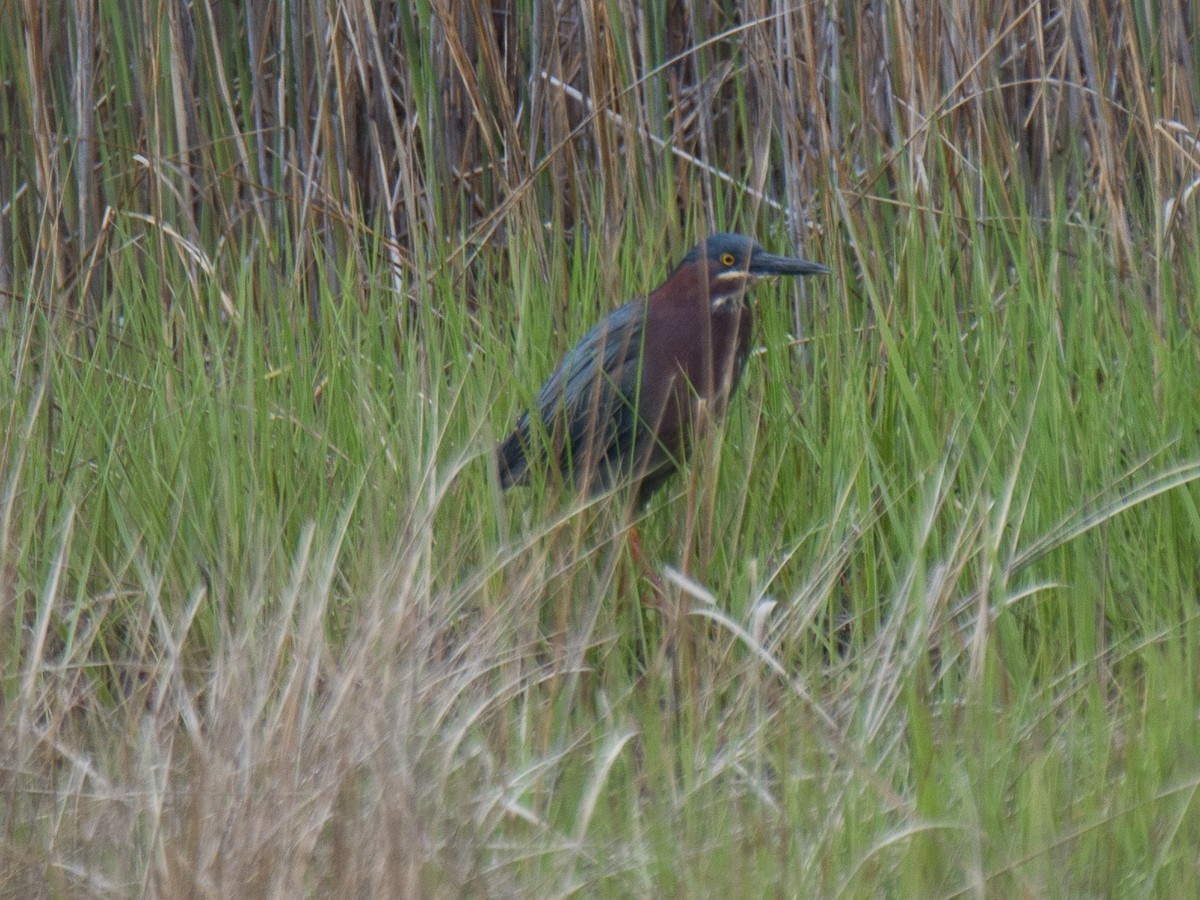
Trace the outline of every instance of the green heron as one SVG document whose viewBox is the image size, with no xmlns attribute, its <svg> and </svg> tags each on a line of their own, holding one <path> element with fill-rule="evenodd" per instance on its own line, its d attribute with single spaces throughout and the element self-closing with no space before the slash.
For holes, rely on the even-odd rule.
<svg viewBox="0 0 1200 900">
<path fill-rule="evenodd" d="M 646 297 L 629 301 L 594 326 L 561 361 L 535 398 L 540 427 L 528 411 L 496 451 L 503 488 L 527 481 L 531 465 L 545 465 L 548 450 L 557 469 L 578 491 L 590 496 L 624 483 L 636 484 L 638 505 L 645 503 L 686 458 L 702 407 L 720 416 L 740 380 L 750 347 L 752 313 L 744 298 L 748 284 L 762 277 L 829 273 L 829 268 L 806 260 L 770 254 L 749 237 L 727 233 L 710 236 L 693 248 L 663 283 Z M 544 428 L 548 442 L 537 433 Z"/>
</svg>

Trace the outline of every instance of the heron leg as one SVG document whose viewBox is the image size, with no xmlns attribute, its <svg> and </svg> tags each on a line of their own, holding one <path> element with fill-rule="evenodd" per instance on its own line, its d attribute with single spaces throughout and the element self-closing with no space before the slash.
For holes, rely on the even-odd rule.
<svg viewBox="0 0 1200 900">
<path fill-rule="evenodd" d="M 650 585 L 650 598 L 642 597 L 643 605 L 647 605 L 661 612 L 665 610 L 665 586 L 661 578 L 648 563 L 642 550 L 640 536 L 636 524 L 631 523 L 627 531 L 627 538 L 631 556 L 635 566 L 642 576 Z"/>
</svg>

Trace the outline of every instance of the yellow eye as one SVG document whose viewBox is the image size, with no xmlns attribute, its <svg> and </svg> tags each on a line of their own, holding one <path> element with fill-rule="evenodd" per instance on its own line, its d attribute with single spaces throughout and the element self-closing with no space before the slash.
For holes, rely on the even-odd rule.
<svg viewBox="0 0 1200 900">
<path fill-rule="evenodd" d="M 724 266 L 729 267 L 734 266 L 735 259 L 733 255 L 729 253 L 724 253 L 721 257 L 721 261 Z"/>
</svg>

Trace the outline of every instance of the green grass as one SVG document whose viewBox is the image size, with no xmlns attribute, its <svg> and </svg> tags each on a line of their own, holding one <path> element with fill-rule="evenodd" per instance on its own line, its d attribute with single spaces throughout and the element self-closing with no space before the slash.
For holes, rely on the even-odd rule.
<svg viewBox="0 0 1200 900">
<path fill-rule="evenodd" d="M 147 271 L 118 261 L 113 276 L 131 289 L 96 341 L 32 314 L 9 331 L 5 576 L 4 703 L 11 727 L 5 842 L 10 884 L 43 883 L 53 893 L 183 889 L 199 854 L 221 854 L 239 889 L 275 884 L 321 894 L 404 882 L 420 893 L 712 894 L 722 891 L 818 896 L 1005 894 L 1187 894 L 1196 887 L 1197 682 L 1195 415 L 1185 385 L 1197 382 L 1197 359 L 1178 325 L 1162 339 L 1089 234 L 1013 220 L 946 266 L 944 236 L 913 224 L 886 284 L 856 278 L 832 244 L 812 254 L 840 265 L 839 276 L 804 285 L 803 323 L 791 321 L 792 287 L 757 287 L 761 344 L 722 439 L 645 516 L 643 540 L 653 561 L 687 577 L 669 581 L 668 611 L 639 610 L 634 570 L 623 551 L 618 499 L 579 508 L 536 488 L 501 496 L 487 462 L 489 448 L 560 352 L 604 306 L 600 255 L 591 247 L 569 269 L 585 310 L 558 328 L 548 318 L 564 288 L 527 276 L 480 278 L 474 307 L 447 281 L 435 284 L 409 335 L 398 338 L 382 271 L 343 271 L 343 283 L 363 284 L 361 305 L 323 297 L 320 332 L 269 315 L 258 329 L 248 308 L 266 273 L 250 261 L 233 317 L 178 316 L 170 347 L 160 306 L 135 300 Z M 654 275 L 622 256 L 621 290 L 635 291 Z M 521 304 L 523 332 L 507 328 L 509 304 Z"/>
</svg>

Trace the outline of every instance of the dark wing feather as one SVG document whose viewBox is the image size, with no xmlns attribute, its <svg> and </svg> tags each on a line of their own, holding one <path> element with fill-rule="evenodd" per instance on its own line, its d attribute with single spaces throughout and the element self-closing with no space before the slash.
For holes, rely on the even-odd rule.
<svg viewBox="0 0 1200 900">
<path fill-rule="evenodd" d="M 535 406 L 554 448 L 558 469 L 578 481 L 586 470 L 595 490 L 607 487 L 613 471 L 625 463 L 635 441 L 637 397 L 646 308 L 645 299 L 637 299 L 619 308 L 595 326 L 569 351 L 539 392 Z M 536 438 L 532 438 L 530 412 L 520 417 L 516 428 L 497 450 L 502 486 L 507 487 L 525 481 L 530 463 L 540 461 L 545 455 Z"/>
</svg>

